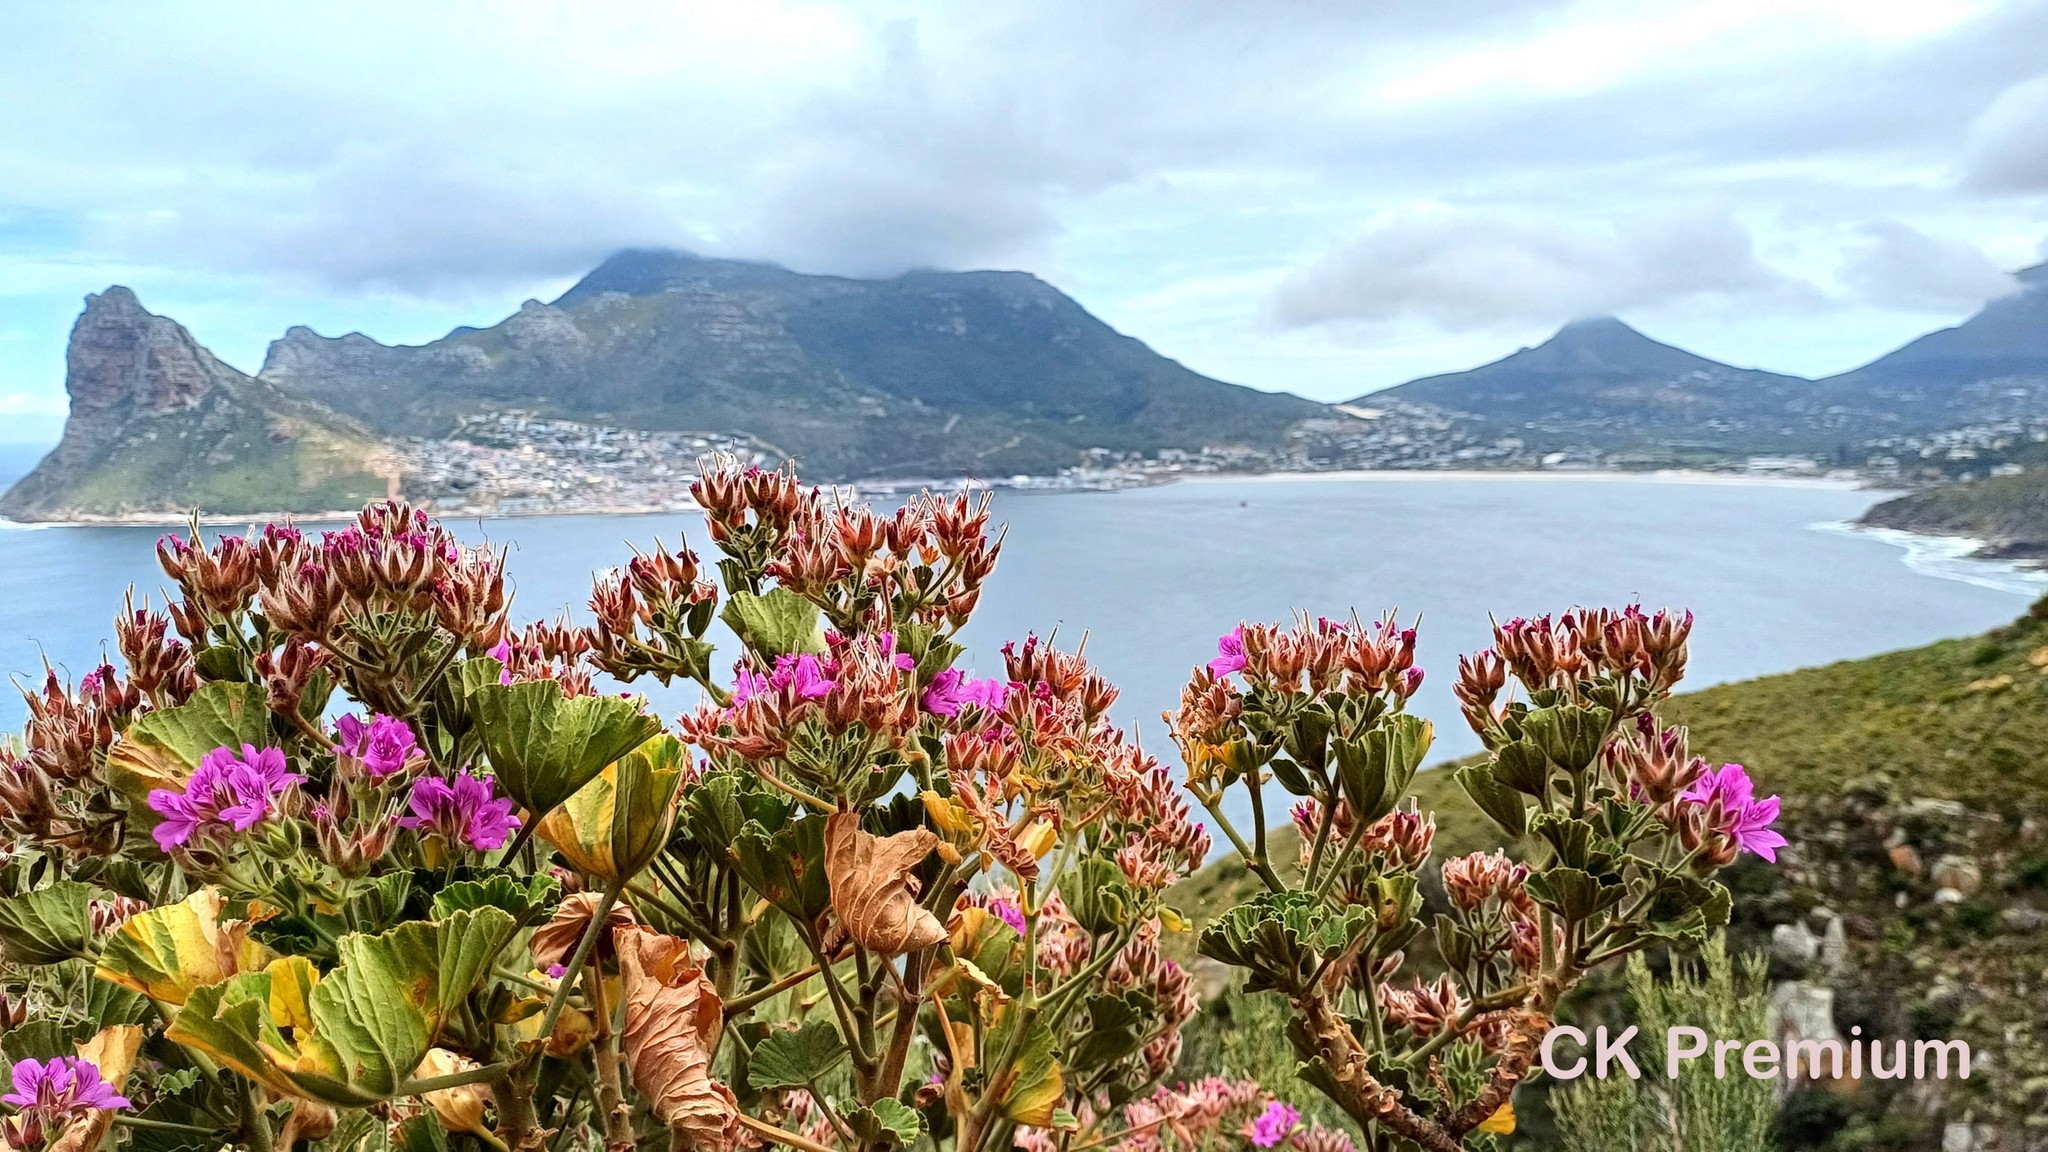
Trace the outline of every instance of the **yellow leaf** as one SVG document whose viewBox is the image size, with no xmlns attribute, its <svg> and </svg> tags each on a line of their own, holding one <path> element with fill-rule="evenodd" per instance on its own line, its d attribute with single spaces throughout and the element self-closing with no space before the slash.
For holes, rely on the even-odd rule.
<svg viewBox="0 0 2048 1152">
<path fill-rule="evenodd" d="M 1516 1118 L 1511 1101 L 1505 1103 L 1486 1120 L 1478 1126 L 1478 1131 L 1502 1135 L 1511 1134 L 1516 1130 Z"/>
<path fill-rule="evenodd" d="M 123 923 L 108 941 L 94 975 L 168 1004 L 183 1005 L 194 988 L 221 983 L 237 973 L 261 969 L 273 956 L 263 945 L 248 938 L 248 921 L 220 919 L 223 900 L 218 890 L 210 887 L 195 892 L 181 903 L 144 911 Z"/>
<path fill-rule="evenodd" d="M 278 1028 L 311 1029 L 311 1020 L 309 1002 L 313 989 L 319 981 L 319 973 L 305 957 L 291 956 L 275 960 L 267 966 L 266 971 L 270 977 L 269 1006 L 272 1020 Z"/>
</svg>

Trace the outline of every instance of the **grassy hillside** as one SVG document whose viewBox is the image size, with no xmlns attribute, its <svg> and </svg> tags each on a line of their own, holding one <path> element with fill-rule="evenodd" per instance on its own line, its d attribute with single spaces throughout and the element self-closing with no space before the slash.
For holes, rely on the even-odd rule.
<svg viewBox="0 0 2048 1152">
<path fill-rule="evenodd" d="M 1727 877 L 1738 895 L 1732 939 L 1737 948 L 1767 949 L 1773 929 L 1820 931 L 1828 917 L 1840 916 L 1849 948 L 1837 970 L 1780 954 L 1773 961 L 1774 980 L 1802 980 L 1832 992 L 1836 1026 L 1882 1037 L 1967 1038 L 1989 1071 L 1964 1084 L 1919 1087 L 1917 1103 L 1889 1084 L 1866 1080 L 1853 1090 L 1795 1092 L 1780 1120 L 1789 1147 L 1935 1149 L 1943 1120 L 1970 1110 L 1980 1121 L 2017 1125 L 2048 1110 L 2048 739 L 2048 600 L 2029 615 L 1987 635 L 1707 689 L 1674 699 L 1664 714 L 1690 727 L 1695 751 L 1748 765 L 1761 788 L 1785 797 L 1781 828 L 1793 843 L 1776 867 L 1746 860 Z M 1494 833 L 1444 771 L 1420 775 L 1414 793 L 1439 818 L 1438 858 L 1495 845 Z M 1173 893 L 1179 907 L 1214 917 L 1250 891 L 1242 866 L 1233 857 L 1215 863 Z M 1292 831 L 1282 830 L 1276 856 L 1292 856 Z M 1582 997 L 1580 1012 L 1604 1010 Z M 1545 1148 L 1538 1135 L 1519 1146 Z"/>
</svg>

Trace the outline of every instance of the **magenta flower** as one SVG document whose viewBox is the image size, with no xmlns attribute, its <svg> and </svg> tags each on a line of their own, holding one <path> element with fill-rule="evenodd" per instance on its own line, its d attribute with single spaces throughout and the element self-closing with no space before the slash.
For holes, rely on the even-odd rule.
<svg viewBox="0 0 2048 1152">
<path fill-rule="evenodd" d="M 337 755 L 374 780 L 408 769 L 419 755 L 418 743 L 412 729 L 400 718 L 373 713 L 367 723 L 353 715 L 342 716 L 335 724 Z"/>
<path fill-rule="evenodd" d="M 755 695 L 788 690 L 795 699 L 818 699 L 828 695 L 834 685 L 832 675 L 816 656 L 809 654 L 785 655 L 776 658 L 773 670 L 765 675 L 743 668 L 738 669 L 732 699 L 734 705 L 742 704 Z"/>
<path fill-rule="evenodd" d="M 923 709 L 934 714 L 949 717 L 956 716 L 963 707 L 974 706 L 993 712 L 1001 710 L 1007 698 L 1009 687 L 1006 682 L 992 678 L 975 681 L 956 669 L 949 668 L 938 672 L 922 697 Z"/>
<path fill-rule="evenodd" d="M 1261 1148 L 1270 1148 L 1279 1144 L 1289 1136 L 1299 1124 L 1300 1114 L 1298 1110 L 1278 1100 L 1269 1102 L 1264 1112 L 1251 1123 L 1250 1139 L 1254 1146 Z"/>
<path fill-rule="evenodd" d="M 1711 816 L 1718 814 L 1718 828 L 1735 842 L 1740 849 L 1750 851 L 1769 862 L 1775 862 L 1776 850 L 1789 842 L 1770 827 L 1779 816 L 1780 798 L 1776 796 L 1755 800 L 1753 784 L 1742 764 L 1726 763 L 1719 770 L 1704 773 L 1682 797 L 1683 801 L 1708 807 Z"/>
<path fill-rule="evenodd" d="M 992 900 L 988 909 L 1021 935 L 1026 932 L 1026 921 L 1021 909 L 1015 901 L 1005 898 L 999 897 Z"/>
<path fill-rule="evenodd" d="M 59 1056 L 45 1062 L 28 1058 L 12 1065 L 12 1091 L 0 1096 L 0 1101 L 34 1114 L 50 1129 L 76 1114 L 98 1110 L 129 1108 L 132 1103 L 105 1083 L 97 1066 L 84 1058 Z"/>
<path fill-rule="evenodd" d="M 399 826 L 437 835 L 451 843 L 462 843 L 479 852 L 500 848 L 521 822 L 512 812 L 513 804 L 509 798 L 495 796 L 492 781 L 462 773 L 450 781 L 428 775 L 414 783 L 408 803 L 411 814 L 398 819 Z"/>
<path fill-rule="evenodd" d="M 290 772 L 282 750 L 242 745 L 239 757 L 233 749 L 224 746 L 206 754 L 181 793 L 158 788 L 150 792 L 146 802 L 162 819 L 152 834 L 164 851 L 186 845 L 197 832 L 210 825 L 224 825 L 238 832 L 246 831 L 275 811 L 277 797 L 304 778 Z"/>
<path fill-rule="evenodd" d="M 1207 667 L 1212 676 L 1219 679 L 1243 670 L 1246 665 L 1243 637 L 1243 625 L 1239 626 L 1218 639 L 1219 656 L 1208 663 Z"/>
</svg>

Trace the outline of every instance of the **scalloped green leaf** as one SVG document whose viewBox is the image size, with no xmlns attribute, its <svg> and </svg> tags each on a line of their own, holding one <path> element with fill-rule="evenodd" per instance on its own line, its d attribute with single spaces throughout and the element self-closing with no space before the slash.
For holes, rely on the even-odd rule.
<svg viewBox="0 0 2048 1152">
<path fill-rule="evenodd" d="M 776 587 L 761 595 L 742 591 L 733 593 L 720 614 L 721 618 L 752 652 L 770 659 L 780 655 L 804 653 L 823 656 L 827 651 L 821 611 L 817 606 L 789 589 Z"/>
<path fill-rule="evenodd" d="M 561 899 L 561 882 L 552 876 L 533 876 L 523 882 L 509 875 L 499 874 L 484 880 L 458 881 L 442 889 L 435 897 L 433 904 L 434 919 L 445 919 L 457 912 L 491 907 L 507 912 L 520 927 L 529 926 L 548 916 Z"/>
<path fill-rule="evenodd" d="M 825 1019 L 811 1019 L 797 1029 L 773 1031 L 755 1048 L 748 1076 L 750 1085 L 756 1090 L 802 1087 L 815 1084 L 850 1057 L 835 1025 Z"/>
<path fill-rule="evenodd" d="M 0 953 L 10 962 L 30 966 L 49 965 L 69 959 L 89 958 L 94 940 L 91 928 L 90 903 L 97 893 L 94 886 L 66 879 L 32 892 L 0 900 Z"/>
<path fill-rule="evenodd" d="M 650 738 L 661 727 L 658 719 L 643 712 L 637 701 L 615 696 L 567 696 L 557 681 L 541 680 L 507 685 L 493 683 L 477 686 L 468 699 L 476 731 L 501 788 L 538 820 L 551 812 L 611 764 Z"/>
</svg>

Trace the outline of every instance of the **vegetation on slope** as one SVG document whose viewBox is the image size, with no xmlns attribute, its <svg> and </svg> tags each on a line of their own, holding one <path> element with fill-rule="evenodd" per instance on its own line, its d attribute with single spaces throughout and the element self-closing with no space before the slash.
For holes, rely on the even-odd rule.
<svg viewBox="0 0 2048 1152">
<path fill-rule="evenodd" d="M 1776 867 L 1748 861 L 1729 877 L 1737 899 L 1731 945 L 1761 951 L 1781 925 L 1802 933 L 1830 914 L 1842 919 L 1848 953 L 1839 971 L 1826 972 L 1817 961 L 1773 956 L 1773 980 L 1805 979 L 1832 990 L 1835 1025 L 1867 1036 L 1967 1039 L 1990 1071 L 1964 1083 L 1919 1089 L 1946 1103 L 1932 1112 L 1889 1083 L 1866 1080 L 1853 1089 L 1794 1092 L 1779 1123 L 1786 1146 L 1859 1149 L 1939 1147 L 1942 1113 L 1993 1122 L 2040 1113 L 2048 1099 L 2048 766 L 2048 599 L 2026 616 L 1986 635 L 1706 689 L 1670 700 L 1665 715 L 1690 727 L 1692 748 L 1713 762 L 1743 762 L 1764 791 L 1785 797 L 1780 827 L 1793 842 Z M 1437 860 L 1493 843 L 1483 818 L 1444 770 L 1419 774 L 1412 790 L 1422 808 L 1438 816 Z M 1256 884 L 1233 855 L 1192 876 L 1171 893 L 1174 903 L 1204 922 L 1248 895 Z M 1225 1011 L 1206 1023 L 1222 1036 L 1191 1035 L 1190 1045 L 1211 1052 L 1251 1042 Z M 1576 1005 L 1582 1013 L 1612 1011 L 1613 987 L 1595 987 Z M 1272 836 L 1276 859 L 1291 859 L 1296 851 L 1291 827 Z"/>
<path fill-rule="evenodd" d="M 1942 486 L 1883 502 L 1865 514 L 1863 524 L 1933 535 L 1963 536 L 1986 541 L 1985 554 L 2015 557 L 2048 557 L 2048 467 L 2037 467 L 2022 473 Z"/>
</svg>

